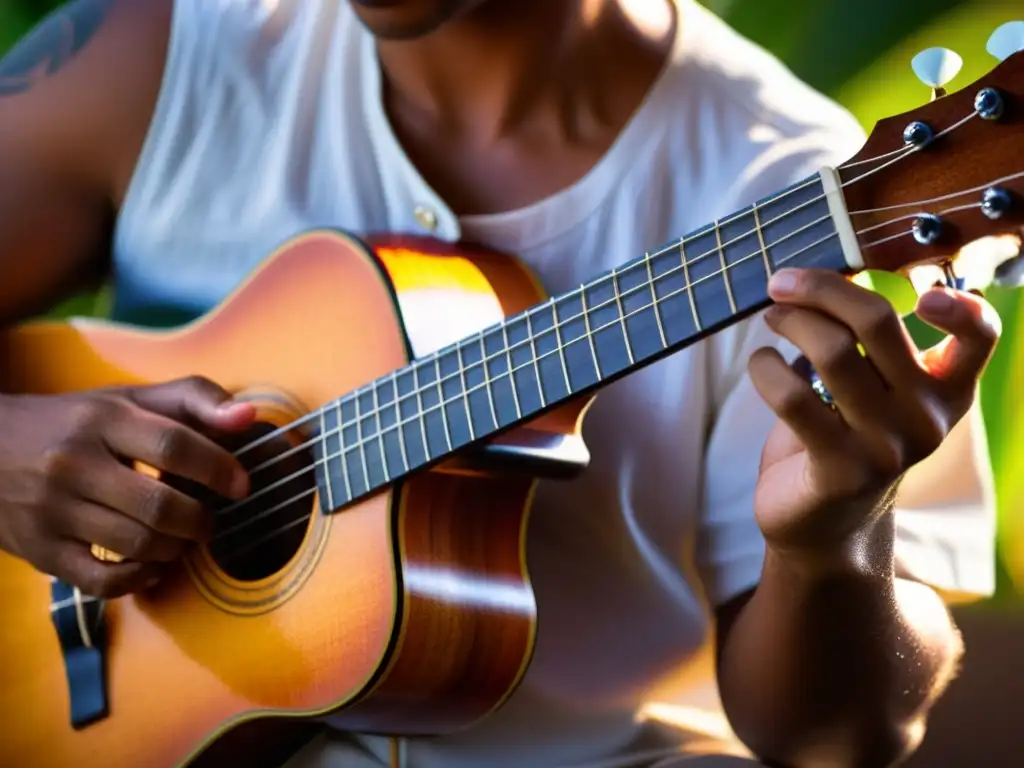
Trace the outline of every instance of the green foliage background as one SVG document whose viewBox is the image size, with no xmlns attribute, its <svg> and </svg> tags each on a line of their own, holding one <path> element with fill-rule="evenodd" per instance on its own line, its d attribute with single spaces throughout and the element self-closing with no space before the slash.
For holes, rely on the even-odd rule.
<svg viewBox="0 0 1024 768">
<path fill-rule="evenodd" d="M 1024 17 L 1022 0 L 702 0 L 737 29 L 775 53 L 802 78 L 848 107 L 868 130 L 881 118 L 913 108 L 928 100 L 928 92 L 913 75 L 908 64 L 915 53 L 929 46 L 951 47 L 964 57 L 965 67 L 950 89 L 965 86 L 996 64 L 984 49 L 988 36 L 1000 23 Z M 1024 465 L 1024 411 L 1019 404 L 1024 378 L 1024 357 L 1019 352 L 1024 316 L 1016 293 L 994 290 L 989 296 L 1004 318 L 1005 338 L 984 382 L 982 396 L 1000 508 L 1000 594 L 1004 599 L 1016 597 L 1015 585 L 1024 585 Z M 19 38 L 44 14 L 63 3 L 59 0 L 0 0 L 0 52 Z M 84 313 L 102 311 L 105 302 L 86 296 L 62 309 L 66 312 Z M 927 331 L 917 326 L 914 333 L 927 337 Z"/>
</svg>

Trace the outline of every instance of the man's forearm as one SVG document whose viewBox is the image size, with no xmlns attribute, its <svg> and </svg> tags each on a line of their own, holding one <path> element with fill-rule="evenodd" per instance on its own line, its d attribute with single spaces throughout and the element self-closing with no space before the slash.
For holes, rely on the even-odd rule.
<svg viewBox="0 0 1024 768">
<path fill-rule="evenodd" d="M 768 552 L 760 586 L 741 609 L 725 624 L 719 646 L 719 679 L 723 703 L 737 735 L 763 760 L 797 768 L 861 766 L 873 768 L 889 765 L 915 747 L 922 736 L 927 711 L 953 675 L 960 653 L 960 637 L 939 597 L 927 586 L 893 578 L 893 521 L 891 513 L 882 518 L 871 537 L 828 566 L 790 559 Z"/>
</svg>

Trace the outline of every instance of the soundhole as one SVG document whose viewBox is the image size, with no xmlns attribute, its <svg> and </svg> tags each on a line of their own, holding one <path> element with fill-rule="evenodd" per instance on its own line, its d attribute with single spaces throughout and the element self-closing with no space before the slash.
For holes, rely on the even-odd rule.
<svg viewBox="0 0 1024 768">
<path fill-rule="evenodd" d="M 212 558 L 227 575 L 242 581 L 255 581 L 277 574 L 291 559 L 301 546 L 313 512 L 316 481 L 314 460 L 311 448 L 289 439 L 286 435 L 267 436 L 278 430 L 273 424 L 258 423 L 246 433 L 219 442 L 234 453 L 254 443 L 260 443 L 237 456 L 250 474 L 251 492 L 247 498 L 238 502 L 226 500 L 192 483 L 176 478 L 171 483 L 205 504 L 214 514 L 214 534 L 209 547 Z"/>
</svg>

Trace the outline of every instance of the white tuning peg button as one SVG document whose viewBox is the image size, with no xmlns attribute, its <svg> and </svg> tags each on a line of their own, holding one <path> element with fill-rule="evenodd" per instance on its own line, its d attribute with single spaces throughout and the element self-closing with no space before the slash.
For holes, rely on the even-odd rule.
<svg viewBox="0 0 1024 768">
<path fill-rule="evenodd" d="M 927 49 L 919 53 L 913 58 L 911 65 L 915 74 L 925 85 L 934 90 L 940 90 L 958 75 L 963 65 L 963 59 L 955 52 L 945 48 L 936 47 Z"/>
<path fill-rule="evenodd" d="M 1020 51 L 1024 50 L 1024 21 L 1010 21 L 997 28 L 992 34 L 987 42 L 986 49 L 992 56 L 1001 61 Z"/>
</svg>

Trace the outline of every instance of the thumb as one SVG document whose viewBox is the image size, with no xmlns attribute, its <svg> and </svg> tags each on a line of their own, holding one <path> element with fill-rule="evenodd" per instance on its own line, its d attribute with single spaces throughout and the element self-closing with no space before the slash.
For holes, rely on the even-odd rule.
<svg viewBox="0 0 1024 768">
<path fill-rule="evenodd" d="M 139 406 L 149 411 L 165 416 L 181 423 L 204 427 L 223 432 L 239 432 L 251 426 L 255 420 L 256 408 L 250 403 L 232 401 L 232 394 L 210 380 L 200 377 L 191 377 L 155 386 L 134 388 L 130 392 L 130 398 Z"/>
<path fill-rule="evenodd" d="M 916 312 L 921 319 L 948 335 L 935 346 L 925 351 L 922 356 L 925 367 L 933 376 L 951 383 L 956 388 L 972 392 L 985 367 L 992 355 L 1001 333 L 1001 320 L 993 307 L 981 297 L 970 293 L 935 288 L 920 297 Z"/>
</svg>

